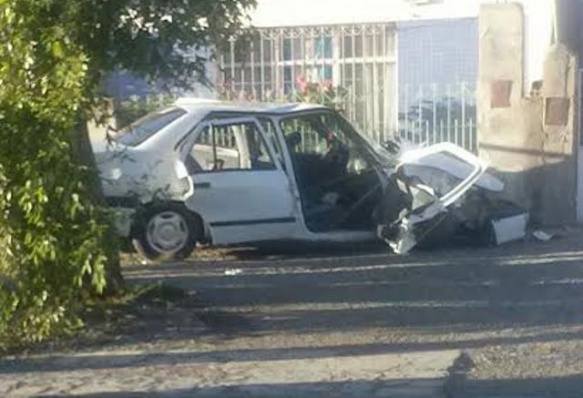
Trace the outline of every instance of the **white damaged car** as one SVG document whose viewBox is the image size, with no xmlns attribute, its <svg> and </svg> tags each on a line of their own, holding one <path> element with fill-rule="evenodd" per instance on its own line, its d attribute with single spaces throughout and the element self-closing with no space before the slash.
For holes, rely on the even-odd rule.
<svg viewBox="0 0 583 398">
<path fill-rule="evenodd" d="M 108 204 L 118 211 L 117 224 L 120 235 L 131 239 L 136 249 L 148 259 L 181 259 L 189 256 L 198 243 L 226 245 L 271 241 L 356 241 L 372 239 L 376 236 L 388 242 L 396 253 L 406 253 L 446 219 L 457 228 L 468 228 L 480 232 L 492 226 L 490 214 L 498 207 L 485 205 L 486 199 L 461 212 L 471 190 L 487 196 L 501 192 L 504 184 L 486 172 L 486 166 L 472 154 L 452 144 L 440 144 L 403 153 L 392 153 L 361 135 L 338 113 L 322 106 L 305 104 L 243 104 L 182 98 L 171 107 L 150 114 L 125 128 L 106 145 L 93 145 Z M 514 209 L 504 218 L 515 218 L 513 225 L 526 223 L 526 216 Z M 476 206 L 485 211 L 468 216 Z M 511 237 L 522 234 L 520 225 Z"/>
</svg>

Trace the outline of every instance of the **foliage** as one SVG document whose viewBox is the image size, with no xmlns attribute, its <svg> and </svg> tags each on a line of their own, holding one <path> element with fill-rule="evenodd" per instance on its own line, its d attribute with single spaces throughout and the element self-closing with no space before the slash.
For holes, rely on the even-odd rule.
<svg viewBox="0 0 583 398">
<path fill-rule="evenodd" d="M 76 21 L 78 27 L 83 27 L 80 39 L 84 43 L 90 58 L 91 70 L 96 78 L 102 78 L 104 73 L 115 70 L 127 70 L 136 75 L 159 81 L 163 81 L 188 85 L 195 78 L 205 80 L 205 61 L 215 56 L 208 50 L 210 42 L 219 48 L 232 37 L 237 36 L 246 21 L 246 10 L 255 5 L 255 0 L 168 0 L 164 1 L 144 0 L 50 0 L 65 7 L 83 8 L 80 21 Z"/>
<path fill-rule="evenodd" d="M 348 90 L 340 86 L 334 86 L 330 80 L 325 80 L 321 82 L 314 82 L 307 80 L 300 75 L 296 80 L 296 85 L 293 91 L 287 96 L 276 96 L 274 92 L 266 92 L 259 100 L 255 95 L 236 88 L 232 82 L 228 81 L 217 87 L 218 96 L 221 100 L 245 102 L 252 102 L 260 100 L 270 102 L 303 102 L 323 105 L 344 113 L 347 103 L 349 94 Z"/>
<path fill-rule="evenodd" d="M 50 21 L 19 12 L 19 8 L 4 4 L 0 18 L 0 37 L 5 46 L 0 47 L 0 115 L 1 131 L 0 162 L 2 177 L 0 208 L 2 229 L 4 229 L 4 257 L 0 266 L 0 273 L 10 281 L 1 287 L 0 337 L 15 333 L 25 341 L 42 339 L 64 320 L 71 320 L 69 312 L 73 304 L 79 302 L 82 294 L 81 287 L 88 278 L 92 292 L 101 292 L 104 287 L 105 252 L 100 248 L 105 236 L 105 214 L 89 200 L 92 192 L 84 181 L 88 181 L 88 170 L 77 166 L 71 142 L 71 132 L 75 130 L 84 93 L 87 70 L 86 58 L 80 48 L 65 42 L 66 36 L 53 26 L 45 27 Z"/>
<path fill-rule="evenodd" d="M 223 83 L 216 85 L 215 89 L 219 100 L 225 101 L 246 102 L 254 102 L 258 101 L 271 102 L 275 102 L 278 100 L 270 95 L 264 95 L 260 98 L 251 93 L 246 92 L 243 90 L 238 90 L 235 86 L 232 81 L 227 81 Z"/>
<path fill-rule="evenodd" d="M 246 8 L 254 4 L 253 0 L 0 0 L 0 117 L 0 276 L 0 340 L 5 341 L 34 341 L 77 324 L 76 309 L 88 295 L 101 293 L 106 286 L 109 265 L 115 262 L 116 248 L 111 239 L 110 219 L 99 197 L 100 186 L 87 142 L 85 123 L 97 101 L 103 79 L 110 71 L 123 69 L 145 77 L 169 79 L 185 84 L 204 75 L 204 59 L 196 52 L 212 40 L 217 43 L 233 35 L 241 26 Z"/>
</svg>

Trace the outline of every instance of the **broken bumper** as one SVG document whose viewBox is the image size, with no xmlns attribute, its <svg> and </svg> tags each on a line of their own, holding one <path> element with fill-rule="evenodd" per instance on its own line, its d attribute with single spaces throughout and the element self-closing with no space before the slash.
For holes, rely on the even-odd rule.
<svg viewBox="0 0 583 398">
<path fill-rule="evenodd" d="M 500 199 L 504 184 L 494 176 L 486 173 L 487 166 L 473 154 L 453 144 L 444 143 L 413 150 L 405 153 L 387 185 L 380 208 L 386 207 L 377 213 L 384 215 L 378 222 L 377 235 L 388 244 L 396 254 L 405 254 L 417 246 L 431 247 L 448 245 L 460 236 L 478 243 L 499 244 L 521 239 L 525 236 L 528 214 L 516 205 Z"/>
</svg>

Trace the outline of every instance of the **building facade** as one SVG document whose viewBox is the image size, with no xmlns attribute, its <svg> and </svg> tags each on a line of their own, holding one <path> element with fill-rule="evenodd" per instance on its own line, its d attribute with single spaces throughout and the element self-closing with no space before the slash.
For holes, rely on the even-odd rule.
<svg viewBox="0 0 583 398">
<path fill-rule="evenodd" d="M 251 20 L 259 33 L 248 52 L 238 51 L 234 41 L 231 49 L 220 60 L 219 69 L 223 78 L 221 87 L 230 92 L 230 98 L 261 100 L 294 100 L 298 90 L 298 82 L 326 83 L 335 88 L 335 100 L 358 129 L 379 142 L 396 137 L 419 143 L 426 142 L 453 141 L 472 150 L 476 148 L 476 129 L 475 90 L 478 70 L 477 3 L 450 0 L 384 1 L 373 0 L 353 1 L 260 0 Z"/>
<path fill-rule="evenodd" d="M 252 24 L 258 33 L 247 47 L 239 47 L 234 40 L 230 46 L 208 70 L 216 84 L 210 88 L 195 84 L 187 94 L 203 97 L 216 97 L 240 100 L 277 101 L 298 100 L 298 81 L 329 85 L 335 88 L 333 99 L 358 129 L 379 142 L 396 137 L 417 143 L 453 142 L 477 152 L 477 112 L 476 93 L 479 57 L 478 20 L 480 5 L 493 0 L 259 0 L 258 5 L 251 15 Z M 524 88 L 541 78 L 545 43 L 551 35 L 552 23 L 542 23 L 550 18 L 553 0 L 523 0 L 525 10 L 526 44 Z M 110 93 L 117 97 L 143 96 L 157 89 L 122 74 L 113 78 L 110 83 Z"/>
</svg>

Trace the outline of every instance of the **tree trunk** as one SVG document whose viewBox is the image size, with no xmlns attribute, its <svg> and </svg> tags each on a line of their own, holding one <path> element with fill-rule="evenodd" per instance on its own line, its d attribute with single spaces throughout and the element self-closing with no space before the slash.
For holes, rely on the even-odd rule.
<svg viewBox="0 0 583 398">
<path fill-rule="evenodd" d="M 103 208 L 107 206 L 105 201 L 92 147 L 86 118 L 80 118 L 75 134 L 72 138 L 74 154 L 75 158 L 79 164 L 88 168 L 91 172 L 88 181 L 85 181 L 91 191 L 94 205 Z M 124 282 L 121 270 L 121 266 L 119 252 L 119 240 L 114 227 L 111 223 L 103 239 L 102 246 L 108 259 L 106 265 L 106 280 L 107 284 L 104 293 L 106 295 L 111 295 L 120 291 L 123 286 Z"/>
</svg>

